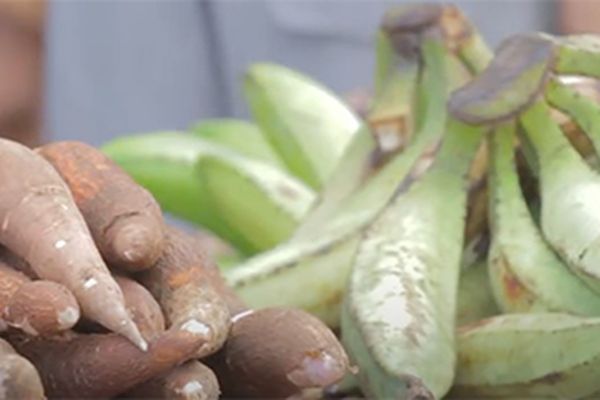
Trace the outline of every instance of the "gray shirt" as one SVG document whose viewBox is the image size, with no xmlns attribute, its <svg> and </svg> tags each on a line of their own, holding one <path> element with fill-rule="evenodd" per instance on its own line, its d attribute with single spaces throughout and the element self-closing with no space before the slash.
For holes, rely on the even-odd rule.
<svg viewBox="0 0 600 400">
<path fill-rule="evenodd" d="M 233 0 L 111 1 L 54 1 L 49 3 L 47 47 L 45 130 L 46 138 L 54 140 L 76 139 L 99 145 L 118 135 L 168 129 L 182 129 L 202 118 L 231 116 L 244 117 L 248 115 L 241 91 L 241 78 L 246 67 L 252 62 L 269 61 L 280 63 L 308 74 L 340 93 L 371 85 L 373 66 L 373 35 L 384 11 L 390 6 L 401 2 L 358 0 L 291 0 L 283 1 Z M 511 33 L 535 30 L 552 31 L 553 3 L 549 1 L 472 0 L 455 2 L 476 24 L 493 47 Z"/>
</svg>

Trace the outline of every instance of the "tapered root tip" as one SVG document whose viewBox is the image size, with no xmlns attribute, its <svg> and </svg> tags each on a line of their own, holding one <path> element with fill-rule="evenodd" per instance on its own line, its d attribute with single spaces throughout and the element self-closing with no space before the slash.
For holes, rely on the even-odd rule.
<svg viewBox="0 0 600 400">
<path fill-rule="evenodd" d="M 148 344 L 141 334 L 137 326 L 129 316 L 125 317 L 127 318 L 122 318 L 120 324 L 116 327 L 111 330 L 116 333 L 126 338 L 130 341 L 137 347 L 144 352 L 148 350 Z M 106 327 L 110 329 L 110 327 Z"/>
<path fill-rule="evenodd" d="M 108 279 L 102 274 L 92 274 L 84 275 L 84 281 L 78 286 L 83 289 L 78 293 L 78 297 L 82 311 L 82 315 L 100 324 L 109 330 L 118 334 L 128 339 L 139 348 L 143 350 L 147 348 L 147 344 L 125 306 L 125 301 L 123 293 L 118 284 L 112 279 Z"/>
<path fill-rule="evenodd" d="M 130 340 L 133 343 L 141 350 L 145 352 L 148 350 L 148 344 L 141 334 L 137 326 L 132 320 L 126 320 L 123 328 L 119 333 Z"/>
<path fill-rule="evenodd" d="M 153 219 L 144 215 L 140 215 L 127 218 L 114 225 L 107 234 L 108 239 L 111 247 L 110 252 L 110 262 L 113 264 L 129 271 L 138 271 L 147 269 L 153 266 L 161 255 L 162 245 L 164 235 L 162 227 L 156 223 Z"/>
</svg>

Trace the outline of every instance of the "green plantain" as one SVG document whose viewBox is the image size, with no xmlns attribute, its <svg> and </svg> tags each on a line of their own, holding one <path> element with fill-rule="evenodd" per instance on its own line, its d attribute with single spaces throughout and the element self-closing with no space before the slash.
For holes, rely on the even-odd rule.
<svg viewBox="0 0 600 400">
<path fill-rule="evenodd" d="M 248 121 L 232 119 L 208 119 L 197 123 L 189 128 L 190 133 L 208 141 L 219 144 L 247 157 L 262 161 L 285 171 L 286 169 L 280 158 L 264 136 L 261 130 L 254 124 Z"/>
<path fill-rule="evenodd" d="M 455 399 L 479 399 L 492 398 L 515 399 L 574 399 L 592 395 L 600 390 L 600 382 L 597 378 L 597 372 L 600 367 L 600 343 L 597 339 L 600 334 L 600 318 L 585 318 L 555 313 L 542 313 L 540 314 L 512 314 L 494 317 L 461 328 L 458 337 L 458 364 L 456 377 L 453 388 L 448 397 Z"/>
<path fill-rule="evenodd" d="M 265 63 L 251 65 L 245 75 L 244 82 L 245 94 L 254 118 L 268 140 L 291 172 L 310 186 L 319 189 L 330 174 L 360 125 L 360 121 L 343 102 L 321 85 L 306 76 L 280 65 Z"/>
</svg>

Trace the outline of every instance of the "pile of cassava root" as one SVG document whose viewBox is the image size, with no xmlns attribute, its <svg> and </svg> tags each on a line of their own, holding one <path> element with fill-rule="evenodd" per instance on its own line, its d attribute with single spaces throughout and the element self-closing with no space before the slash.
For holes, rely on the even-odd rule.
<svg viewBox="0 0 600 400">
<path fill-rule="evenodd" d="M 0 306 L 2 326 L 0 345 L 0 399 L 19 399 L 117 397 L 126 398 L 212 399 L 223 397 L 283 398 L 307 396 L 342 379 L 348 369 L 347 358 L 335 335 L 321 321 L 302 311 L 277 308 L 249 310 L 224 282 L 217 268 L 205 255 L 199 238 L 166 225 L 154 198 L 97 149 L 78 142 L 51 143 L 35 150 L 0 138 Z"/>
</svg>

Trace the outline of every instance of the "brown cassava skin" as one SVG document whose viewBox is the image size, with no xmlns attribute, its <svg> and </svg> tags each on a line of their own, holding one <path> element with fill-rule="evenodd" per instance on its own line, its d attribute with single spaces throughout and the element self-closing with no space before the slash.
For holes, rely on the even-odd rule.
<svg viewBox="0 0 600 400">
<path fill-rule="evenodd" d="M 150 193 L 138 184 L 115 163 L 100 151 L 81 142 L 67 141 L 50 143 L 36 150 L 53 165 L 68 185 L 78 206 L 88 225 L 100 252 L 109 265 L 131 271 L 137 271 L 149 268 L 156 262 L 161 253 L 164 239 L 164 222 L 160 207 Z"/>
<path fill-rule="evenodd" d="M 168 268 L 168 275 L 175 281 L 194 273 L 202 276 L 226 303 L 232 317 L 232 327 L 226 342 L 219 352 L 205 361 L 216 373 L 225 396 L 267 398 L 292 396 L 310 388 L 321 388 L 340 381 L 348 370 L 348 358 L 340 343 L 331 330 L 318 319 L 303 311 L 278 308 L 265 309 L 252 312 L 224 281 L 216 264 L 205 255 L 201 238 L 169 227 L 167 233 L 168 248 L 172 248 L 173 262 L 152 269 L 145 274 L 155 274 Z M 168 279 L 144 281 L 146 285 L 157 285 L 152 292 L 159 292 Z M 314 374 L 315 367 L 321 370 L 321 374 Z M 198 269 L 191 269 L 188 265 L 196 265 Z"/>
<path fill-rule="evenodd" d="M 226 339 L 230 328 L 230 314 L 227 305 L 212 283 L 212 278 L 205 266 L 209 261 L 201 251 L 194 247 L 195 242 L 186 234 L 169 227 L 166 234 L 164 251 L 155 266 L 139 275 L 140 280 L 158 300 L 164 312 L 168 326 L 181 325 L 183 321 L 196 321 L 196 326 L 198 333 L 204 335 L 206 343 L 197 354 L 198 358 L 212 354 L 220 348 Z"/>
<path fill-rule="evenodd" d="M 176 334 L 170 333 L 171 339 L 159 339 L 165 329 L 164 319 L 158 304 L 144 287 L 129 278 L 117 276 L 115 279 L 123 291 L 127 308 L 146 339 L 150 341 L 157 340 L 157 347 L 171 346 L 175 354 L 165 356 L 166 361 L 145 359 L 130 342 L 120 336 L 112 334 L 95 335 L 84 335 L 69 331 L 60 336 L 37 341 L 28 338 L 24 335 L 9 333 L 9 337 L 28 354 L 47 368 L 43 373 L 44 382 L 58 382 L 52 392 L 61 397 L 65 396 L 69 397 L 80 391 L 96 396 L 98 391 L 97 387 L 102 383 L 96 383 L 83 387 L 88 383 L 69 384 L 66 380 L 69 373 L 67 365 L 63 369 L 50 367 L 52 354 L 56 357 L 55 364 L 65 359 L 71 367 L 72 379 L 77 379 L 80 370 L 93 372 L 99 378 L 108 376 L 113 382 L 110 391 L 122 384 L 125 390 L 130 381 L 146 380 L 154 370 L 160 372 L 177 363 L 170 358 L 185 351 L 185 343 L 189 343 L 188 349 L 194 350 L 194 346 L 199 344 L 198 338 L 192 339 L 178 339 Z M 139 378 L 128 371 L 121 377 L 111 377 L 110 373 L 101 369 L 109 370 L 113 368 L 113 357 L 123 348 L 123 357 L 131 357 L 131 368 L 140 369 L 143 376 Z M 125 358 L 114 365 L 126 369 L 129 361 Z M 155 357 L 162 357 L 161 353 L 171 350 L 157 348 Z M 85 361 L 84 355 L 86 351 L 95 354 Z M 188 333 L 184 335 L 196 337 Z M 186 361 L 182 357 L 179 362 Z M 84 363 L 80 367 L 77 362 Z M 162 368 L 163 362 L 168 363 Z M 147 368 L 151 372 L 144 372 Z M 47 345 L 48 349 L 41 348 Z M 37 283 L 42 281 L 28 282 Z"/>
<path fill-rule="evenodd" d="M 228 339 L 223 349 L 212 358 L 209 363 L 219 378 L 225 396 L 244 398 L 283 398 L 298 394 L 308 389 L 320 389 L 339 382 L 348 370 L 348 360 L 344 350 L 335 336 L 320 320 L 301 310 L 274 308 L 251 311 L 237 316 Z"/>
<path fill-rule="evenodd" d="M 0 245 L 0 262 L 1 262 L 7 265 L 12 269 L 20 272 L 24 274 L 28 277 L 32 279 L 39 279 L 29 264 L 25 260 L 18 256 L 13 253 L 4 246 Z"/>
<path fill-rule="evenodd" d="M 0 260 L 0 309 L 4 310 L 4 309 L 8 304 L 10 300 L 22 285 L 30 281 L 30 278 L 21 272 L 13 269 L 10 265 Z"/>
<path fill-rule="evenodd" d="M 50 335 L 72 328 L 78 320 L 80 315 L 79 307 L 73 295 L 63 286 L 54 282 L 46 281 L 31 281 L 29 277 L 0 261 L 0 319 L 4 325 L 23 330 L 31 335 Z"/>
<path fill-rule="evenodd" d="M 142 348 L 145 344 L 137 328 L 125 310 L 123 295 L 119 287 L 111 276 L 98 251 L 85 222 L 64 182 L 56 171 L 45 159 L 26 147 L 10 140 L 0 139 L 0 242 L 11 251 L 25 260 L 40 278 L 63 284 L 74 294 L 85 316 L 99 323 L 112 331 L 122 334 Z"/>
<path fill-rule="evenodd" d="M 153 399 L 176 400 L 218 400 L 220 393 L 218 382 L 214 372 L 209 368 L 196 360 L 192 360 L 180 366 L 176 367 L 168 373 L 152 379 L 137 386 L 119 397 L 127 399 Z"/>
<path fill-rule="evenodd" d="M 0 338 L 0 375 L 2 378 L 0 381 L 0 400 L 6 400 L 23 399 L 32 400 L 45 399 L 44 390 L 39 374 L 31 363 L 25 358 L 16 353 L 12 346 L 4 340 Z"/>
<path fill-rule="evenodd" d="M 48 335 L 72 328 L 79 318 L 79 307 L 74 297 L 64 286 L 48 281 L 30 281 L 29 277 L 14 269 L 12 262 L 9 266 L 0 260 L 0 309 L 4 310 L 3 317 L 10 327 L 31 328 L 22 330 L 32 335 Z M 160 306 L 146 288 L 132 279 L 122 276 L 114 276 L 115 280 L 123 292 L 127 311 L 131 316 L 145 339 L 150 340 L 165 331 L 165 321 Z M 99 327 L 94 326 L 90 329 L 98 331 Z"/>
<path fill-rule="evenodd" d="M 115 276 L 115 279 L 123 292 L 127 309 L 145 339 L 149 341 L 154 339 L 165 331 L 165 320 L 159 304 L 145 287 L 132 279 L 121 276 Z"/>
<path fill-rule="evenodd" d="M 165 322 L 158 304 L 144 287 L 129 278 L 118 276 L 114 278 L 123 291 L 127 308 L 146 339 L 153 343 L 150 352 L 155 354 L 143 353 L 122 337 L 114 334 L 79 334 L 72 331 L 44 340 L 35 340 L 19 334 L 9 334 L 10 339 L 39 367 L 45 384 L 54 386 L 48 390 L 49 394 L 59 397 L 78 397 L 78 392 L 83 397 L 113 396 L 137 384 L 166 371 L 191 357 L 197 346 L 202 344 L 197 335 L 174 328 L 171 332 L 165 333 Z M 88 372 L 98 379 L 85 379 Z M 107 379 L 108 388 L 104 389 L 102 379 Z M 91 354 L 86 358 L 86 352 Z"/>
<path fill-rule="evenodd" d="M 41 335 L 45 336 L 55 334 L 72 328 L 80 318 L 80 310 L 76 300 L 70 291 L 64 286 L 54 282 L 40 280 L 27 282 L 17 290 L 8 303 L 4 311 L 4 319 L 9 326 L 17 328 L 33 336 Z"/>
<path fill-rule="evenodd" d="M 174 327 L 150 342 L 147 351 L 143 351 L 121 336 L 113 333 L 103 334 L 79 334 L 69 331 L 60 336 L 45 338 L 35 338 L 22 334 L 15 333 L 8 335 L 8 339 L 20 354 L 29 359 L 38 370 L 48 396 L 62 398 L 87 398 L 112 397 L 171 369 L 192 358 L 203 343 L 195 333 Z"/>
</svg>

